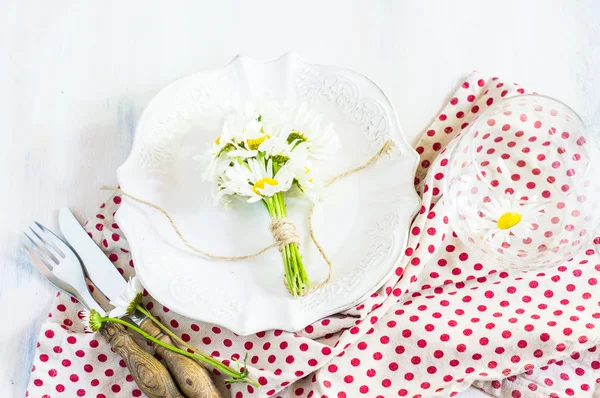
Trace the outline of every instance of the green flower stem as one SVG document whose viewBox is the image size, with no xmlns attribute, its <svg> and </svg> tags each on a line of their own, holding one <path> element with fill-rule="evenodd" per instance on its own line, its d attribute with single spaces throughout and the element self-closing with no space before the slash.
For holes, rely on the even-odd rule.
<svg viewBox="0 0 600 398">
<path fill-rule="evenodd" d="M 297 274 L 297 270 L 294 268 L 292 260 L 292 253 L 288 244 L 282 249 L 285 254 L 286 261 L 289 272 L 293 295 L 297 297 L 299 293 L 298 286 L 296 279 Z M 277 193 L 274 198 L 275 205 L 277 212 L 277 218 L 280 219 L 285 217 L 285 212 L 282 208 L 280 198 L 284 193 Z"/>
<path fill-rule="evenodd" d="M 294 285 L 292 281 L 292 274 L 291 270 L 289 266 L 288 254 L 284 247 L 284 250 L 281 250 L 282 260 L 284 267 L 284 276 L 287 284 L 292 294 L 297 295 L 290 289 L 294 289 Z M 276 200 L 271 197 L 267 197 L 262 200 L 267 204 L 267 205 L 271 219 L 275 220 L 279 218 L 278 206 L 276 206 Z"/>
<path fill-rule="evenodd" d="M 297 265 L 300 272 L 301 280 L 301 285 L 305 285 L 307 287 L 311 286 L 303 263 L 302 257 L 296 244 L 290 245 L 292 252 L 292 256 L 293 260 Z M 279 193 L 280 207 L 282 211 L 284 217 L 287 217 L 285 204 L 284 203 L 284 197 L 283 193 Z"/>
<path fill-rule="evenodd" d="M 207 363 L 233 378 L 232 382 L 237 382 L 241 381 L 249 383 L 257 387 L 261 386 L 255 381 L 251 379 L 241 372 L 237 372 L 219 362 L 214 360 L 209 363 L 205 358 L 198 355 L 167 344 L 151 336 L 143 330 L 132 324 L 121 319 L 108 317 L 103 317 L 99 320 L 102 322 L 112 322 L 120 324 L 131 329 L 150 341 L 169 350 L 196 360 Z M 246 368 L 244 372 L 248 372 Z"/>
<path fill-rule="evenodd" d="M 237 373 L 234 369 L 226 365 L 209 355 L 204 353 L 195 347 L 185 341 L 160 322 L 157 318 L 152 315 L 142 304 L 137 305 L 136 309 L 146 316 L 156 325 L 174 340 L 183 346 L 191 350 L 198 355 L 202 357 L 204 362 L 216 368 L 221 368 L 221 366 L 225 367 L 231 371 L 229 372 Z"/>
<path fill-rule="evenodd" d="M 284 247 L 285 257 L 286 257 L 286 261 L 290 270 L 290 278 L 291 282 L 290 289 L 292 293 L 295 297 L 298 297 L 298 291 L 297 274 L 297 270 L 295 269 L 290 250 L 289 245 L 288 245 Z"/>
<path fill-rule="evenodd" d="M 290 271 L 290 281 L 288 281 L 292 293 L 296 298 L 299 295 L 302 284 L 299 278 L 298 267 L 293 248 L 297 246 L 294 244 L 285 246 L 284 250 L 286 254 L 287 267 Z M 276 204 L 278 218 L 282 218 L 287 217 L 286 207 L 284 201 L 284 196 L 283 192 L 278 192 L 274 197 L 274 201 Z"/>
<path fill-rule="evenodd" d="M 284 268 L 284 276 L 287 286 L 292 286 L 291 271 L 289 267 L 289 263 L 288 261 L 287 254 L 284 249 L 283 251 L 282 249 L 281 254 L 282 261 Z"/>
<path fill-rule="evenodd" d="M 193 351 L 198 355 L 204 357 L 208 362 L 212 361 L 216 361 L 214 358 L 204 353 L 193 346 L 186 342 L 164 325 L 155 317 L 141 304 L 137 305 L 136 309 L 149 318 L 153 323 L 174 340 L 180 344 Z M 228 367 L 232 372 L 236 371 L 230 367 Z"/>
<path fill-rule="evenodd" d="M 298 297 L 301 292 L 302 285 L 299 280 L 299 275 L 298 266 L 295 259 L 292 249 L 293 243 L 285 246 L 283 251 L 285 255 L 287 266 L 290 271 L 290 279 L 291 281 L 290 290 L 295 297 Z M 277 214 L 277 218 L 282 218 L 286 216 L 285 207 L 283 200 L 283 193 L 280 192 L 275 195 L 274 200 L 276 210 Z"/>
<path fill-rule="evenodd" d="M 266 198 L 263 198 L 263 202 L 265 203 L 269 214 L 271 218 L 272 219 L 276 219 L 277 216 L 276 211 L 272 198 L 268 197 L 264 197 Z"/>
<path fill-rule="evenodd" d="M 285 277 L 288 289 L 289 289 L 292 294 L 292 295 L 297 296 L 296 290 L 295 288 L 295 284 L 293 281 L 292 269 L 291 269 L 289 260 L 287 252 L 288 251 L 284 248 L 285 249 L 281 250 L 282 260 L 284 265 L 284 269 Z"/>
<path fill-rule="evenodd" d="M 284 217 L 287 217 L 287 214 L 285 205 L 284 200 L 284 196 L 282 192 L 278 192 L 280 193 L 277 193 L 276 198 L 278 200 L 280 208 L 281 215 Z"/>
<path fill-rule="evenodd" d="M 302 284 L 300 278 L 299 268 L 297 263 L 296 258 L 293 252 L 292 246 L 295 246 L 295 244 L 289 244 L 291 245 L 287 245 L 285 249 L 286 249 L 289 254 L 288 257 L 291 264 L 294 280 L 294 285 L 297 290 L 301 290 L 302 288 Z"/>
<path fill-rule="evenodd" d="M 296 244 L 289 244 L 284 249 L 287 260 L 287 267 L 290 271 L 290 278 L 288 278 L 288 283 L 291 278 L 290 291 L 296 298 L 302 293 L 303 289 L 309 286 L 309 282 L 300 253 Z M 277 213 L 278 218 L 287 217 L 287 214 L 284 199 L 284 194 L 280 192 L 273 197 Z"/>
<path fill-rule="evenodd" d="M 282 260 L 284 268 L 285 281 L 290 292 L 294 297 L 300 296 L 305 288 L 309 286 L 309 282 L 299 250 L 296 244 L 288 244 L 281 250 Z M 287 217 L 287 213 L 284 198 L 284 192 L 278 192 L 272 197 L 263 197 L 263 203 L 267 209 L 272 220 L 276 220 Z M 273 173 L 276 175 L 281 166 L 278 161 L 273 161 Z M 259 155 L 259 160 L 264 163 L 264 157 Z"/>
<path fill-rule="evenodd" d="M 310 287 L 310 282 L 307 275 L 306 271 L 303 265 L 303 260 L 298 248 L 297 245 L 293 245 L 292 247 L 294 254 L 296 260 L 298 264 L 301 264 L 300 268 L 299 266 L 301 277 L 302 282 L 306 287 Z"/>
</svg>

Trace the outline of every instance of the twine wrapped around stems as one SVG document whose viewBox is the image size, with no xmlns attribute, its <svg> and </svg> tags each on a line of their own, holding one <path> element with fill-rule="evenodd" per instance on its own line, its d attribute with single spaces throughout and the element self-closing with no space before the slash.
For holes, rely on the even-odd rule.
<svg viewBox="0 0 600 398">
<path fill-rule="evenodd" d="M 289 218 L 283 218 L 272 221 L 269 228 L 273 236 L 274 242 L 262 249 L 254 253 L 241 256 L 226 256 L 213 254 L 203 250 L 193 245 L 185 238 L 173 219 L 166 210 L 155 204 L 136 197 L 128 193 L 117 187 L 103 186 L 99 189 L 117 192 L 123 196 L 136 202 L 150 207 L 158 211 L 167 218 L 171 226 L 181 241 L 191 250 L 203 256 L 214 260 L 229 261 L 240 261 L 255 258 L 259 256 L 273 248 L 278 247 L 280 251 L 286 246 L 291 243 L 299 244 L 300 238 L 296 230 L 295 224 Z M 303 296 L 318 290 L 330 281 L 332 273 L 332 263 L 325 251 L 317 239 L 314 230 L 312 221 L 315 205 L 313 204 L 308 215 L 308 219 L 309 233 L 312 241 L 315 245 L 328 266 L 328 275 L 323 281 L 309 289 L 305 290 L 300 294 Z M 377 153 L 370 158 L 367 162 L 360 166 L 339 174 L 330 179 L 324 186 L 326 188 L 340 180 L 363 170 L 375 163 L 381 156 L 389 151 L 393 144 L 391 140 L 387 140 Z"/>
<path fill-rule="evenodd" d="M 296 244 L 299 248 L 300 244 L 300 238 L 296 230 L 296 227 L 293 221 L 288 218 L 280 218 L 272 221 L 269 226 L 269 228 L 272 234 L 274 239 L 274 243 L 278 246 L 280 253 L 288 244 Z"/>
</svg>

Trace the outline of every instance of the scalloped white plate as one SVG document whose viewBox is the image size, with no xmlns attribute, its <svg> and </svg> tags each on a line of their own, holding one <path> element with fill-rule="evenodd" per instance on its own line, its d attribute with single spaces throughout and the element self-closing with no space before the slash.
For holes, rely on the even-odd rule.
<svg viewBox="0 0 600 398">
<path fill-rule="evenodd" d="M 329 284 L 306 297 L 293 299 L 282 284 L 283 270 L 280 254 L 273 250 L 255 259 L 236 262 L 219 262 L 196 255 L 182 244 L 164 217 L 155 210 L 125 199 L 115 218 L 128 238 L 138 275 L 148 291 L 163 304 L 187 317 L 224 326 L 242 336 L 271 328 L 296 331 L 325 316 L 347 309 L 380 287 L 393 271 L 406 243 L 409 224 L 420 204 L 412 183 L 419 156 L 405 141 L 391 104 L 377 85 L 358 73 L 337 67 L 307 64 L 295 54 L 288 54 L 265 64 L 240 55 L 222 69 L 197 73 L 176 81 L 158 93 L 140 118 L 131 154 L 118 171 L 118 181 L 125 191 L 159 205 L 169 212 L 187 238 L 195 245 L 216 254 L 241 255 L 256 251 L 273 241 L 268 230 L 269 217 L 262 206 L 238 203 L 230 210 L 213 206 L 209 185 L 202 182 L 194 156 L 205 151 L 219 134 L 222 118 L 229 106 L 269 94 L 279 101 L 304 102 L 318 109 L 326 121 L 333 122 L 343 147 L 335 158 L 319 166 L 326 178 L 364 163 L 390 138 L 396 148 L 370 167 L 329 187 L 321 210 L 314 214 L 315 233 L 333 262 L 333 276 Z M 289 215 L 296 223 L 303 239 L 301 248 L 310 280 L 316 284 L 326 276 L 327 268 L 306 233 L 307 200 L 287 200 Z"/>
</svg>

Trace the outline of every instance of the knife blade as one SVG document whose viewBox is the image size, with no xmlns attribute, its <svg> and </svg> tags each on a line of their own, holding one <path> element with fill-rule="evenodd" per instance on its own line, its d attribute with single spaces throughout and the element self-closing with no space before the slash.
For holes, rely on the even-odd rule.
<svg viewBox="0 0 600 398">
<path fill-rule="evenodd" d="M 127 283 L 111 261 L 105 255 L 79 223 L 69 209 L 63 207 L 59 212 L 59 226 L 65 238 L 71 247 L 78 255 L 90 280 L 110 299 L 118 297 L 125 288 Z M 157 345 L 154 351 L 162 356 L 170 370 L 181 391 L 188 397 L 200 397 L 221 398 L 220 394 L 213 383 L 207 370 L 197 362 L 187 357 L 172 352 Z M 152 336 L 170 345 L 175 344 L 141 312 L 137 311 L 128 317 L 143 330 Z"/>
<path fill-rule="evenodd" d="M 59 226 L 65 238 L 79 256 L 82 261 L 85 270 L 88 276 L 101 291 L 110 299 L 118 297 L 124 290 L 127 283 L 126 281 L 113 264 L 90 237 L 68 208 L 61 208 L 59 211 Z"/>
<path fill-rule="evenodd" d="M 79 223 L 69 209 L 62 207 L 59 211 L 59 226 L 65 238 L 80 258 L 86 272 L 88 276 L 100 291 L 110 300 L 119 296 L 125 289 L 127 282 L 108 258 Z M 147 317 L 137 311 L 129 316 L 138 326 Z"/>
</svg>

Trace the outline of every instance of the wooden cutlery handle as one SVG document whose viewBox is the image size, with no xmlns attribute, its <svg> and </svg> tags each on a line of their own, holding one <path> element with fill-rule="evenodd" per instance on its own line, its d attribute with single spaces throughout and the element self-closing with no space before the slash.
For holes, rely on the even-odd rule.
<svg viewBox="0 0 600 398">
<path fill-rule="evenodd" d="M 155 345 L 155 352 L 159 354 L 164 359 L 180 389 L 188 398 L 222 398 L 222 396 L 214 384 L 207 369 L 206 369 L 197 361 L 193 359 L 166 349 L 158 345 Z M 174 345 L 170 337 L 162 332 L 148 317 L 141 323 L 140 328 L 145 332 L 167 344 Z"/>
<path fill-rule="evenodd" d="M 155 358 L 150 354 L 142 349 L 128 333 L 124 326 L 116 323 L 106 322 L 99 331 L 111 344 L 115 352 L 121 356 L 125 362 L 135 381 L 141 390 L 150 398 L 184 398 L 178 389 L 174 381 L 166 368 Z"/>
</svg>

